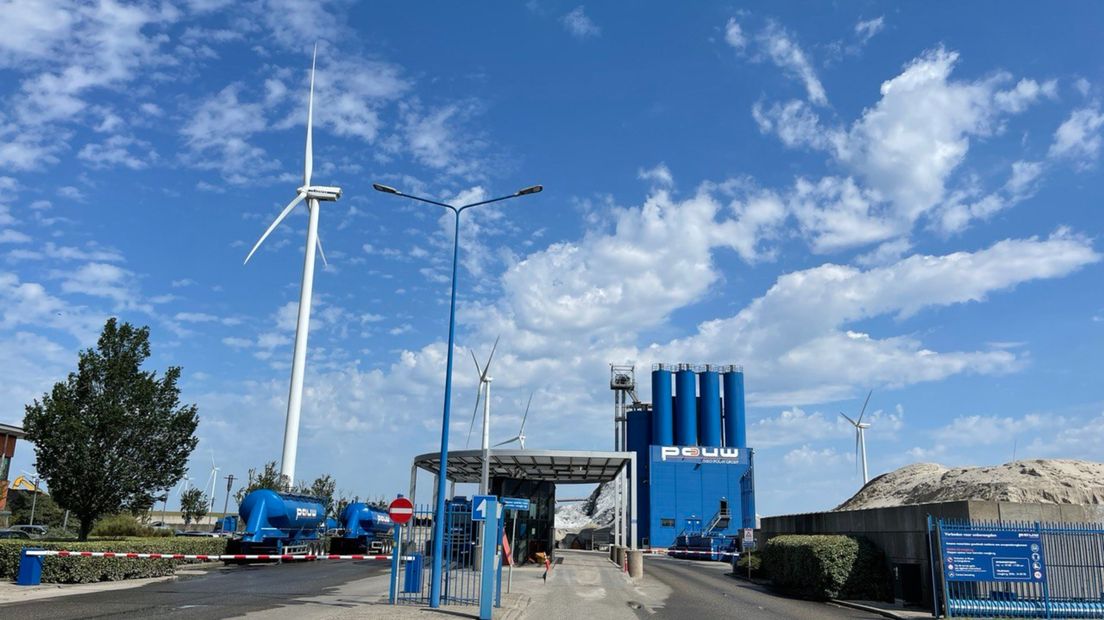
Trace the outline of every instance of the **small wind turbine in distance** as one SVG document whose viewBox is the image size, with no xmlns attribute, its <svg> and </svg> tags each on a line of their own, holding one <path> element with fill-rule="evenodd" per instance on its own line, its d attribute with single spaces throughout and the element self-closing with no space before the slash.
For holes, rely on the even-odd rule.
<svg viewBox="0 0 1104 620">
<path fill-rule="evenodd" d="M 220 468 L 216 466 L 213 450 L 210 450 L 211 462 L 211 468 L 207 485 L 210 490 L 209 497 L 210 503 L 208 511 L 213 515 L 214 511 L 216 488 Z"/>
<path fill-rule="evenodd" d="M 493 447 L 497 447 L 517 441 L 521 449 L 524 450 L 526 437 L 524 433 L 524 428 L 534 393 L 531 392 L 525 411 L 518 435 L 505 441 L 498 443 Z"/>
<path fill-rule="evenodd" d="M 465 447 L 469 446 L 471 437 L 474 427 L 474 423 L 479 410 L 479 404 L 483 398 L 484 388 L 486 386 L 488 394 L 485 404 L 485 421 L 489 416 L 489 384 L 491 380 L 488 374 L 490 366 L 499 341 L 497 337 L 485 366 L 480 365 L 473 350 L 469 349 L 479 377 L 479 381 L 476 401 Z"/>
<path fill-rule="evenodd" d="M 320 202 L 331 202 L 340 198 L 342 191 L 339 187 L 311 185 L 313 155 L 312 138 L 313 94 L 317 48 L 316 44 L 312 61 L 308 107 L 303 185 L 297 189 L 297 195 L 284 209 L 263 234 L 244 260 L 246 264 L 269 235 L 290 213 L 301 202 L 306 199 L 309 215 L 303 273 L 295 340 L 281 467 L 282 484 L 288 489 L 294 479 L 300 416 L 313 284 L 315 248 L 326 263 L 318 233 Z"/>
<path fill-rule="evenodd" d="M 481 453 L 482 465 L 481 469 L 480 494 L 486 494 L 489 490 L 489 477 L 490 447 L 489 443 L 490 407 L 491 393 L 490 388 L 492 379 L 489 375 L 489 369 L 500 338 L 496 338 L 494 345 L 485 365 L 481 369 L 474 352 L 471 352 L 480 381 L 480 387 L 485 390 Z M 476 405 L 469 431 L 468 441 L 470 442 L 471 432 L 473 428 L 475 416 L 478 410 L 479 396 L 477 395 Z"/>
<path fill-rule="evenodd" d="M 868 394 L 857 420 L 852 419 L 841 412 L 840 415 L 856 428 L 856 456 L 861 464 L 863 483 L 864 487 L 869 481 L 868 475 L 867 458 L 865 442 L 865 430 L 871 426 L 869 423 L 863 423 L 862 419 L 872 394 L 872 389 Z"/>
</svg>

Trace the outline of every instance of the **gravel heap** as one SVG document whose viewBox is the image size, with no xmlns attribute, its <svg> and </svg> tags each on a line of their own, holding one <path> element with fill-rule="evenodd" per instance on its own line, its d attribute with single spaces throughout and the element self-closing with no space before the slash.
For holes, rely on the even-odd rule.
<svg viewBox="0 0 1104 620">
<path fill-rule="evenodd" d="M 938 502 L 971 500 L 1061 504 L 1104 505 L 1104 463 L 1074 460 L 1020 460 L 996 466 L 948 468 L 934 463 L 912 464 L 874 478 L 855 495 L 834 510 L 851 510 Z"/>
</svg>

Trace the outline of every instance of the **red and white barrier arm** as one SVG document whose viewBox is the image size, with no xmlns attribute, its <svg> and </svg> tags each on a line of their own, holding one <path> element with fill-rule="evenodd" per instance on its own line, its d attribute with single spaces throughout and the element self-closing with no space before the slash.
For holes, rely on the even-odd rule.
<svg viewBox="0 0 1104 620">
<path fill-rule="evenodd" d="M 667 555 L 678 554 L 701 555 L 738 556 L 740 552 L 722 551 L 717 551 L 683 550 L 659 548 L 655 548 L 644 551 L 645 554 L 654 555 Z"/>
<path fill-rule="evenodd" d="M 273 560 L 292 561 L 315 560 L 391 560 L 393 556 L 389 555 L 373 555 L 355 554 L 347 555 L 331 554 L 309 555 L 271 554 L 189 554 L 153 553 L 109 552 L 74 551 L 56 550 L 28 550 L 25 555 L 32 556 L 81 557 L 102 558 L 149 559 L 186 560 L 212 561 L 235 560 Z M 413 556 L 404 556 L 400 559 L 407 561 L 414 560 Z"/>
</svg>

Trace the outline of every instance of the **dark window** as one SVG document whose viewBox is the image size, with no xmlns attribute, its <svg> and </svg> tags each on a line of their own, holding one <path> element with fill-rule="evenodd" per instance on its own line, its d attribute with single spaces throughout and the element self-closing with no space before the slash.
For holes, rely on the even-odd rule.
<svg viewBox="0 0 1104 620">
<path fill-rule="evenodd" d="M 661 518 L 660 523 L 660 527 L 675 527 L 675 520 L 672 518 Z"/>
</svg>

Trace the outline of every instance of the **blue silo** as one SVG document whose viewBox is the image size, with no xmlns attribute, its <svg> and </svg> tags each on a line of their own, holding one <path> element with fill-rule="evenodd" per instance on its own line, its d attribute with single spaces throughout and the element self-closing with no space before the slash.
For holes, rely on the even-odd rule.
<svg viewBox="0 0 1104 620">
<path fill-rule="evenodd" d="M 676 376 L 675 410 L 674 414 L 675 430 L 675 445 L 690 446 L 698 445 L 696 382 L 695 374 L 690 364 L 680 364 Z"/>
<path fill-rule="evenodd" d="M 699 444 L 703 446 L 718 447 L 722 446 L 721 437 L 721 408 L 719 375 L 713 366 L 707 365 L 703 371 L 698 374 L 700 396 L 698 406 L 698 420 Z"/>
<path fill-rule="evenodd" d="M 744 395 L 744 378 L 742 368 L 738 366 L 727 366 L 723 375 L 723 386 L 724 396 L 723 407 L 724 413 L 725 447 L 745 448 L 747 446 L 746 439 L 746 419 Z"/>
<path fill-rule="evenodd" d="M 650 523 L 650 486 L 648 482 L 650 475 L 650 461 L 648 457 L 651 445 L 652 415 L 645 403 L 629 410 L 627 417 L 627 449 L 637 454 L 637 478 L 635 485 L 637 496 L 638 523 Z M 639 528 L 638 535 L 643 538 L 648 538 L 644 528 Z"/>
<path fill-rule="evenodd" d="M 655 444 L 662 445 L 672 445 L 674 441 L 673 432 L 674 428 L 672 406 L 672 374 L 669 368 L 661 363 L 654 367 L 652 374 L 652 395 L 653 411 L 651 417 L 652 428 L 651 437 Z"/>
</svg>

